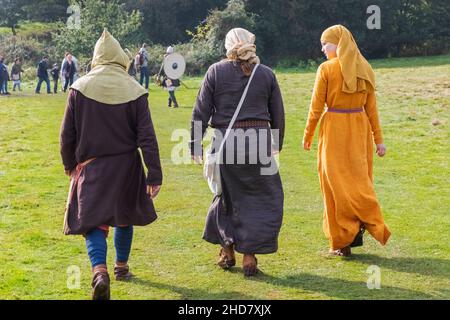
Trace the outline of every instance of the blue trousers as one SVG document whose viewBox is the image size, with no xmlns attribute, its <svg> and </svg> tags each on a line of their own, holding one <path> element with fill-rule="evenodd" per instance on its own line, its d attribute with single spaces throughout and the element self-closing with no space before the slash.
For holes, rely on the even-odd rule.
<svg viewBox="0 0 450 320">
<path fill-rule="evenodd" d="M 143 85 L 145 79 L 145 88 L 148 89 L 149 87 L 149 68 L 147 67 L 141 67 L 140 76 L 140 84 Z"/>
<path fill-rule="evenodd" d="M 8 93 L 8 80 L 3 80 L 2 84 L 1 82 L 0 85 L 0 93 L 4 93 L 4 94 Z"/>
<path fill-rule="evenodd" d="M 51 93 L 50 85 L 50 81 L 48 77 L 44 78 L 43 77 L 39 77 L 38 83 L 36 89 L 35 93 L 40 93 L 40 89 L 41 89 L 42 82 L 46 82 L 47 88 L 47 93 Z"/>
<path fill-rule="evenodd" d="M 16 91 L 16 86 L 20 92 L 21 90 L 21 84 L 19 81 L 18 83 L 14 83 L 13 86 L 13 91 Z"/>
</svg>

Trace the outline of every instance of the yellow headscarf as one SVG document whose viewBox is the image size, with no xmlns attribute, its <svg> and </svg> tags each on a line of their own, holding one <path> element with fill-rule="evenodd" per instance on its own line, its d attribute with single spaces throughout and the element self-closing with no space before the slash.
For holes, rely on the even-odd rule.
<svg viewBox="0 0 450 320">
<path fill-rule="evenodd" d="M 105 29 L 102 35 L 96 44 L 94 51 L 90 72 L 76 81 L 71 88 L 81 92 L 85 96 L 98 102 L 112 105 L 121 104 L 136 100 L 147 92 L 138 82 L 127 73 L 126 69 L 129 63 L 129 58 L 122 48 L 119 42 Z"/>
<path fill-rule="evenodd" d="M 341 67 L 341 71 L 344 79 L 343 84 L 342 91 L 348 93 L 368 91 L 367 84 L 368 82 L 372 88 L 375 89 L 375 75 L 373 69 L 360 52 L 356 43 L 350 31 L 342 25 L 335 25 L 325 30 L 321 37 L 321 41 L 331 43 L 337 45 L 337 55 Z"/>
<path fill-rule="evenodd" d="M 230 30 L 226 36 L 225 45 L 227 52 L 227 57 L 233 60 L 237 59 L 248 62 L 254 64 L 260 64 L 260 59 L 256 54 L 255 35 L 248 31 L 242 28 L 235 28 Z"/>
</svg>

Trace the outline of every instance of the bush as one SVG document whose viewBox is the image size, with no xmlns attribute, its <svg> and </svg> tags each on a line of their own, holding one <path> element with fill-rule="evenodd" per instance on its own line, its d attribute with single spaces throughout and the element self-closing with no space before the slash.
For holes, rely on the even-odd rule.
<svg viewBox="0 0 450 320">
<path fill-rule="evenodd" d="M 76 56 L 85 57 L 91 57 L 96 42 L 105 28 L 124 46 L 132 44 L 136 38 L 136 33 L 140 26 L 142 21 L 142 14 L 138 11 L 134 11 L 129 13 L 124 9 L 124 5 L 118 0 L 105 1 L 99 0 L 79 0 L 81 1 L 70 1 L 81 8 L 80 14 L 82 18 L 79 28 L 70 28 L 64 24 L 60 24 L 59 32 L 54 33 L 54 38 L 57 48 L 58 54 L 63 55 L 65 51 L 72 51 Z"/>
<path fill-rule="evenodd" d="M 181 47 L 185 48 L 185 53 L 190 66 L 190 72 L 195 73 L 204 72 L 209 66 L 225 57 L 225 49 L 224 44 L 226 35 L 229 30 L 238 27 L 244 28 L 252 31 L 255 25 L 254 20 L 254 16 L 245 10 L 245 2 L 242 0 L 230 0 L 224 10 L 213 10 L 206 19 L 206 22 L 198 27 L 194 32 L 189 32 L 193 39 L 187 44 Z"/>
<path fill-rule="evenodd" d="M 204 23 L 198 26 L 195 31 L 187 32 L 192 37 L 191 42 L 174 45 L 175 51 L 184 56 L 187 66 L 186 75 L 191 76 L 205 73 L 208 67 L 212 64 L 219 61 L 225 57 L 225 46 L 224 48 L 225 37 L 229 30 L 236 27 L 240 27 L 252 30 L 254 27 L 254 16 L 245 11 L 245 4 L 243 0 L 229 0 L 227 7 L 223 10 L 213 10 L 206 19 Z M 150 44 L 148 49 L 150 57 L 150 73 L 157 74 L 160 69 L 164 54 L 166 53 L 166 47 L 158 44 Z M 133 55 L 138 52 L 139 48 L 132 48 Z"/>
<path fill-rule="evenodd" d="M 55 45 L 53 44 L 51 35 L 58 26 L 53 23 L 40 23 L 24 21 L 20 23 L 16 30 L 17 35 L 13 37 L 11 30 L 3 28 L 0 34 L 0 55 L 5 56 L 5 61 L 10 70 L 14 62 L 15 58 L 20 58 L 25 71 L 21 77 L 25 80 L 31 80 L 36 78 L 36 70 L 38 62 L 45 56 L 49 56 L 49 63 L 57 63 L 61 61 L 57 54 Z"/>
<path fill-rule="evenodd" d="M 54 62 L 58 61 L 58 59 L 55 46 L 50 45 L 46 42 L 41 42 L 33 38 L 25 38 L 18 36 L 0 36 L 0 41 L 2 45 L 0 49 L 0 55 L 4 56 L 7 63 L 13 63 L 14 59 L 19 57 L 24 65 L 29 66 L 36 65 L 41 58 L 45 55 L 49 56 L 49 61 Z"/>
</svg>

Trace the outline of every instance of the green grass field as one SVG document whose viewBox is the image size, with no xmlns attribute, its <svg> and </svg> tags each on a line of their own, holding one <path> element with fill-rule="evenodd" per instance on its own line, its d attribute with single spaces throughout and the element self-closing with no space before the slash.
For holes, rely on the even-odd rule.
<svg viewBox="0 0 450 320">
<path fill-rule="evenodd" d="M 152 225 L 136 229 L 130 264 L 136 277 L 131 283 L 112 282 L 112 299 L 450 299 L 450 167 L 449 163 L 450 145 L 450 55 L 437 57 L 374 61 L 378 82 L 379 109 L 388 151 L 386 158 L 376 158 L 374 165 L 376 190 L 383 209 L 385 219 L 393 234 L 388 246 L 382 247 L 367 235 L 365 246 L 354 250 L 352 258 L 332 258 L 327 256 L 328 242 L 321 230 L 323 206 L 316 169 L 317 134 L 313 152 L 307 153 L 300 148 L 315 73 L 298 70 L 278 70 L 277 75 L 283 92 L 287 121 L 285 146 L 280 158 L 285 194 L 285 212 L 278 254 L 258 257 L 263 273 L 253 279 L 245 279 L 240 269 L 241 255 L 235 269 L 226 273 L 215 265 L 219 248 L 201 240 L 205 216 L 212 197 L 202 177 L 202 168 L 194 165 L 174 165 L 171 160 L 172 148 L 180 142 L 170 140 L 174 129 L 189 129 L 191 112 L 201 79 L 192 78 L 185 81 L 191 89 L 182 88 L 177 94 L 182 108 L 175 110 L 166 108 L 166 92 L 152 86 L 150 92 L 151 110 L 159 141 L 165 178 L 163 188 L 156 202 L 159 219 Z M 62 225 L 68 180 L 63 171 L 59 154 L 59 129 L 65 107 L 65 94 L 34 96 L 32 84 L 27 82 L 24 93 L 0 99 L 0 299 L 89 299 L 91 275 L 83 238 L 63 236 Z M 369 290 L 367 269 L 373 265 L 379 266 L 381 273 L 381 289 Z M 72 286 L 72 267 L 81 271 L 80 287 Z M 108 265 L 113 268 L 114 251 L 110 235 Z"/>
</svg>

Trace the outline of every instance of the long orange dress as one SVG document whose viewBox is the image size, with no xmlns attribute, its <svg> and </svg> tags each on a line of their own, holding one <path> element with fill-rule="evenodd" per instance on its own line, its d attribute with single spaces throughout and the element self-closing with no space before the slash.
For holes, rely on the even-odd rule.
<svg viewBox="0 0 450 320">
<path fill-rule="evenodd" d="M 384 143 L 377 110 L 375 93 L 370 85 L 370 92 L 342 93 L 343 77 L 337 56 L 325 62 L 318 69 L 304 138 L 304 142 L 312 142 L 318 121 L 322 116 L 319 134 L 318 157 L 318 170 L 325 209 L 323 223 L 323 229 L 330 242 L 331 250 L 341 249 L 351 244 L 359 231 L 362 224 L 376 240 L 385 245 L 390 236 L 390 232 L 384 222 L 379 204 L 374 190 L 373 177 L 373 141 L 377 144 Z M 351 109 L 364 107 L 364 111 L 355 113 L 339 113 L 325 112 L 325 103 L 327 107 L 339 109 Z"/>
</svg>

